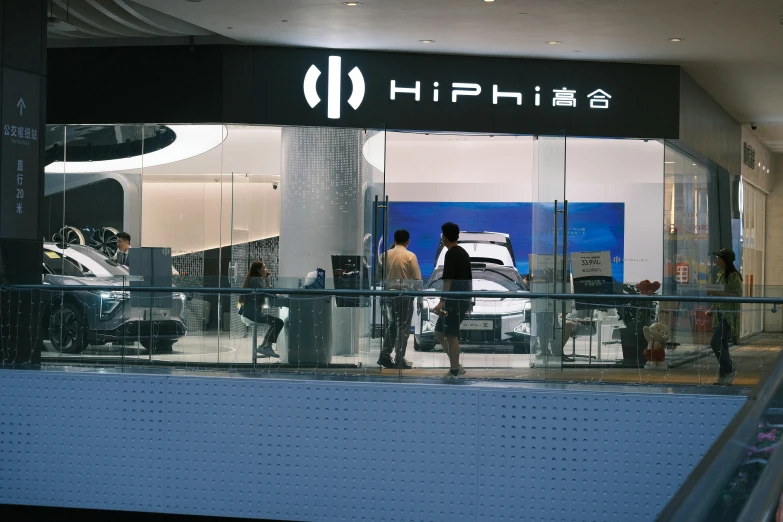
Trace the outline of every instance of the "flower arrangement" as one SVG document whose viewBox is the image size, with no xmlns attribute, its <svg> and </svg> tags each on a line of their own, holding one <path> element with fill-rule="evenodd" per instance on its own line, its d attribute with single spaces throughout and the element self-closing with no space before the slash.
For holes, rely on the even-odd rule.
<svg viewBox="0 0 783 522">
<path fill-rule="evenodd" d="M 627 301 L 617 303 L 618 315 L 626 327 L 635 330 L 639 330 L 645 326 L 651 324 L 654 317 L 655 309 L 655 303 L 648 301 Z M 651 282 L 647 279 L 634 286 L 627 283 L 622 284 L 622 293 L 625 295 L 654 295 L 661 286 L 659 282 Z"/>
</svg>

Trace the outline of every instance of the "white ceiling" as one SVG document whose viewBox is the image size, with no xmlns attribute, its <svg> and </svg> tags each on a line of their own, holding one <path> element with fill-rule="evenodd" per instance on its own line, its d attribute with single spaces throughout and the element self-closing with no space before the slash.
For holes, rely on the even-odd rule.
<svg viewBox="0 0 783 522">
<path fill-rule="evenodd" d="M 499 0 L 489 3 L 482 0 L 363 0 L 359 7 L 347 7 L 337 0 L 135 0 L 138 3 L 220 35 L 248 44 L 273 44 L 348 49 L 385 50 L 676 64 L 681 65 L 741 123 L 758 122 L 758 136 L 772 149 L 783 153 L 783 0 Z M 677 44 L 667 41 L 674 36 L 685 40 Z M 436 40 L 435 44 L 420 44 L 423 39 Z M 561 45 L 549 45 L 547 41 L 561 41 Z"/>
</svg>

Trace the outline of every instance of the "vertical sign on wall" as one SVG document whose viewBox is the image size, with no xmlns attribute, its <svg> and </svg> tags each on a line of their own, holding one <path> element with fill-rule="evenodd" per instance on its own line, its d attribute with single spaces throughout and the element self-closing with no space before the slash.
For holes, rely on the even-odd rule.
<svg viewBox="0 0 783 522">
<path fill-rule="evenodd" d="M 1 146 L 0 169 L 0 237 L 8 239 L 33 239 L 37 237 L 38 205 L 38 186 L 40 163 L 39 140 L 44 138 L 40 134 L 40 76 L 26 72 L 10 69 L 5 69 L 2 81 L 3 89 L 2 119 L 0 129 Z"/>
</svg>

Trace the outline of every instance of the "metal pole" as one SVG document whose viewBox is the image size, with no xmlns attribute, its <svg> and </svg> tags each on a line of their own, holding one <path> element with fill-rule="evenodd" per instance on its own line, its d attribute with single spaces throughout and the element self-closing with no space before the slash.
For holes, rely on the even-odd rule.
<svg viewBox="0 0 783 522">
<path fill-rule="evenodd" d="M 568 280 L 568 265 L 567 261 L 568 241 L 568 201 L 564 199 L 563 206 L 563 227 L 564 231 L 563 236 L 562 276 L 562 283 L 561 292 L 566 294 L 566 283 Z M 566 327 L 566 301 L 561 301 L 561 315 L 562 319 L 561 330 L 561 335 L 565 335 Z M 575 339 L 574 341 L 574 352 L 575 350 Z"/>
<path fill-rule="evenodd" d="M 376 247 L 377 233 L 378 207 L 378 195 L 376 194 L 374 199 L 373 222 L 373 231 L 371 239 L 371 255 L 373 255 L 372 264 L 372 272 L 371 279 L 374 287 L 377 286 L 376 271 L 376 262 L 374 251 Z M 376 315 L 376 311 L 377 297 L 372 297 L 372 310 L 371 339 L 375 339 Z M 380 252 L 377 252 L 379 259 Z"/>
<path fill-rule="evenodd" d="M 553 256 L 553 289 L 556 294 L 557 292 L 557 266 L 558 240 L 557 236 L 558 222 L 558 200 L 554 200 L 554 220 L 553 249 L 554 247 Z M 557 307 L 553 305 L 553 312 L 552 335 L 554 340 L 556 335 L 557 315 Z"/>
</svg>

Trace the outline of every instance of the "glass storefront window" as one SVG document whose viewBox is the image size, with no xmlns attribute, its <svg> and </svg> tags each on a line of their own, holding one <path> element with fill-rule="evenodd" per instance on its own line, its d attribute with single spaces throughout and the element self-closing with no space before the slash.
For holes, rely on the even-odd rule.
<svg viewBox="0 0 783 522">
<path fill-rule="evenodd" d="M 170 257 L 172 295 L 125 301 L 122 291 L 91 295 L 105 313 L 126 322 L 140 320 L 149 326 L 128 326 L 119 340 L 87 322 L 83 344 L 46 348 L 48 360 L 262 368 L 266 370 L 321 371 L 351 374 L 377 373 L 382 347 L 389 335 L 388 301 L 334 296 L 293 300 L 283 292 L 266 298 L 263 308 L 266 323 L 257 325 L 258 346 L 281 319 L 285 325 L 275 346 L 277 358 L 265 347 L 253 357 L 252 329 L 240 314 L 239 289 L 253 261 L 262 259 L 271 277 L 264 284 L 276 288 L 370 289 L 383 287 L 379 262 L 397 228 L 407 228 L 424 277 L 423 286 L 435 293 L 440 286 L 431 276 L 441 272 L 440 227 L 444 221 L 457 221 L 476 260 L 479 291 L 572 293 L 576 287 L 567 272 L 575 254 L 606 252 L 614 293 L 645 280 L 661 281 L 663 295 L 695 295 L 714 278 L 710 250 L 715 228 L 710 169 L 669 144 L 651 140 L 610 140 L 586 138 L 403 133 L 377 130 L 215 125 L 53 126 L 47 130 L 46 214 L 41 231 L 53 256 L 47 266 L 53 272 L 94 275 L 77 247 L 70 256 L 58 245 L 64 241 L 105 253 L 109 264 L 117 249 L 117 232 L 130 232 L 134 248 L 164 249 Z M 474 376 L 573 379 L 583 370 L 592 379 L 625 379 L 615 369 L 648 372 L 639 342 L 626 346 L 629 315 L 646 318 L 634 334 L 641 339 L 641 327 L 661 320 L 671 328 L 666 365 L 702 356 L 712 329 L 704 306 L 684 303 L 646 307 L 622 301 L 602 307 L 549 299 L 519 300 L 477 298 L 473 316 L 467 324 L 461 362 Z M 764 198 L 749 186 L 743 186 L 741 234 L 735 234 L 747 295 L 756 295 L 763 270 Z M 433 335 L 435 296 L 419 299 L 395 298 L 413 308 L 406 357 L 423 376 L 443 371 L 449 362 Z M 761 331 L 761 313 L 747 305 L 742 321 L 743 336 Z M 142 283 L 131 269 L 95 269 L 121 280 L 120 287 Z M 713 361 L 708 356 L 688 371 L 711 372 Z M 164 312 L 175 312 L 182 325 L 164 325 Z M 203 287 L 224 289 L 223 294 L 198 290 Z M 61 333 L 69 330 L 58 318 Z"/>
</svg>

